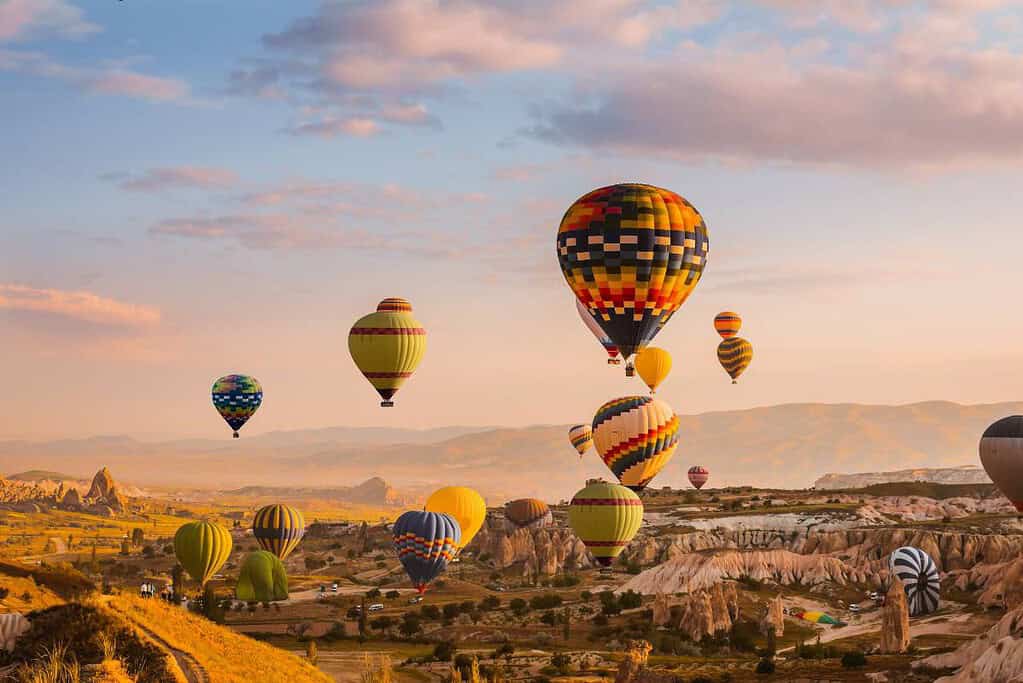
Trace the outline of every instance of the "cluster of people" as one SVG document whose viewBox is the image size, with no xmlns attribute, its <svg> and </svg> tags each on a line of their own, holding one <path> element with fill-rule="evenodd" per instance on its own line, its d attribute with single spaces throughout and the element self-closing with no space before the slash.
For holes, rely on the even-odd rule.
<svg viewBox="0 0 1023 683">
<path fill-rule="evenodd" d="M 150 582 L 145 582 L 140 585 L 139 593 L 140 597 L 146 598 L 150 598 L 154 597 L 157 593 L 157 589 L 155 584 Z"/>
</svg>

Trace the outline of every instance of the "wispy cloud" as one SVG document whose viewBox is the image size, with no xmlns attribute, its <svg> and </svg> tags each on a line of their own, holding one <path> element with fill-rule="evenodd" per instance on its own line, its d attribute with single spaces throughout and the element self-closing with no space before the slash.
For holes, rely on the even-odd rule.
<svg viewBox="0 0 1023 683">
<path fill-rule="evenodd" d="M 120 174 L 106 174 L 108 178 L 120 180 L 120 187 L 130 191 L 151 192 L 174 188 L 209 189 L 225 189 L 234 185 L 238 180 L 237 173 L 228 169 L 212 167 L 181 166 L 150 169 L 135 177 L 125 177 Z"/>
<path fill-rule="evenodd" d="M 60 80 L 91 93 L 122 96 L 156 102 L 184 102 L 190 97 L 190 86 L 180 79 L 148 75 L 121 66 L 97 67 L 85 67 L 69 66 L 56 61 L 42 53 L 26 51 L 0 50 L 0 71 L 11 71 Z"/>
<path fill-rule="evenodd" d="M 158 308 L 128 303 L 109 298 L 87 291 L 72 291 L 56 289 L 40 289 L 18 284 L 0 284 L 0 309 L 19 312 L 41 313 L 102 326 L 129 328 L 140 328 L 156 326 L 160 321 L 161 315 Z"/>
<path fill-rule="evenodd" d="M 378 134 L 381 130 L 380 126 L 374 119 L 358 117 L 340 119 L 328 118 L 313 122 L 300 124 L 288 130 L 292 134 L 298 136 L 314 136 L 324 138 L 332 138 L 342 135 L 365 138 Z"/>
<path fill-rule="evenodd" d="M 64 0 L 4 0 L 0 5 L 0 41 L 8 41 L 22 39 L 49 33 L 72 38 L 78 38 L 99 32 L 101 27 L 85 19 L 81 10 Z"/>
</svg>

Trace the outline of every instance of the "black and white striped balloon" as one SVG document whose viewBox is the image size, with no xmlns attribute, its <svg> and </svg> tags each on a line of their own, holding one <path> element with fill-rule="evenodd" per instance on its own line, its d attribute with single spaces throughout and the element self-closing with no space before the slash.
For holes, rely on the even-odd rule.
<svg viewBox="0 0 1023 683">
<path fill-rule="evenodd" d="M 926 553 L 918 548 L 907 546 L 896 549 L 891 554 L 889 560 L 889 569 L 892 577 L 900 581 L 905 589 L 910 616 L 919 616 L 933 612 L 938 609 L 940 585 L 939 573 L 933 559 Z"/>
</svg>

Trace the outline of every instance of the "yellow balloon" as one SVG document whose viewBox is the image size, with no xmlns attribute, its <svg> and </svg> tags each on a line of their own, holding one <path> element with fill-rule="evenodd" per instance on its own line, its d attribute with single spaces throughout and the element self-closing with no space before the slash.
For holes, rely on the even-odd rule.
<svg viewBox="0 0 1023 683">
<path fill-rule="evenodd" d="M 473 489 L 459 486 L 452 486 L 438 489 L 428 497 L 425 509 L 427 512 L 446 513 L 454 517 L 460 526 L 461 537 L 457 547 L 459 551 L 468 544 L 481 528 L 486 518 L 486 504 L 482 496 Z"/>
<path fill-rule="evenodd" d="M 646 347 L 637 354 L 635 360 L 635 367 L 640 376 L 654 394 L 659 384 L 668 376 L 672 367 L 672 359 L 670 353 L 663 349 L 656 347 Z"/>
</svg>

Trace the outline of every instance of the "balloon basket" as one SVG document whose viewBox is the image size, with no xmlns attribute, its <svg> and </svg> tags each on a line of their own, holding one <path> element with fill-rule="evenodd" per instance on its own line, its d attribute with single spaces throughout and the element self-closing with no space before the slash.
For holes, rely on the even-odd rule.
<svg viewBox="0 0 1023 683">
<path fill-rule="evenodd" d="M 385 408 L 390 407 L 394 407 L 395 403 L 391 400 L 383 400 L 385 401 L 381 401 L 380 406 Z"/>
<path fill-rule="evenodd" d="M 634 377 L 635 375 L 635 368 L 631 366 L 627 366 L 625 370 L 625 375 L 628 377 Z"/>
<path fill-rule="evenodd" d="M 732 380 L 732 384 L 734 385 L 737 384 L 737 380 Z"/>
<path fill-rule="evenodd" d="M 237 431 L 233 433 L 233 438 L 238 439 L 236 438 L 240 438 L 240 436 L 238 432 Z"/>
</svg>

